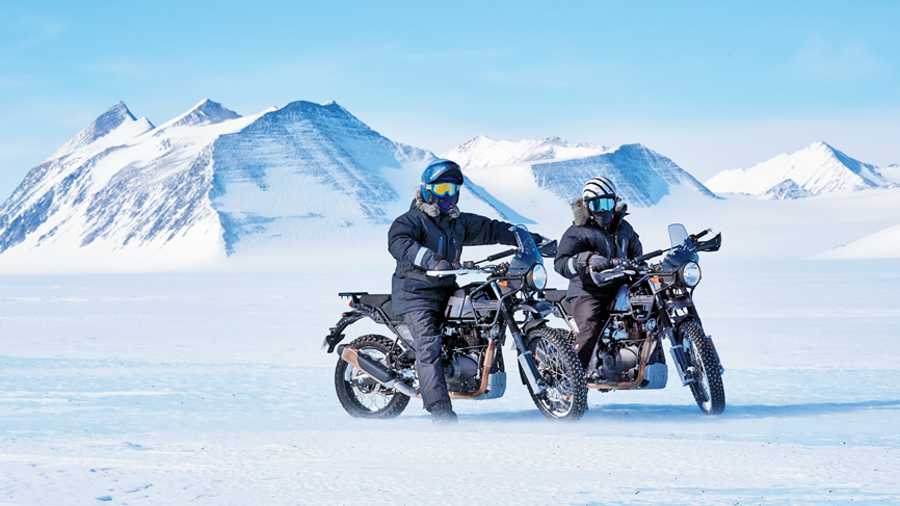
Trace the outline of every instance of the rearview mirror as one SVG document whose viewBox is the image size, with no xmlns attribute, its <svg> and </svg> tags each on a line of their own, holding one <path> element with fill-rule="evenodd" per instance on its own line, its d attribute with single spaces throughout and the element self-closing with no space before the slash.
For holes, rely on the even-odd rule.
<svg viewBox="0 0 900 506">
<path fill-rule="evenodd" d="M 677 223 L 673 223 L 668 226 L 668 233 L 670 241 L 670 246 L 674 247 L 682 245 L 687 239 L 689 235 L 686 228 L 683 224 Z"/>
</svg>

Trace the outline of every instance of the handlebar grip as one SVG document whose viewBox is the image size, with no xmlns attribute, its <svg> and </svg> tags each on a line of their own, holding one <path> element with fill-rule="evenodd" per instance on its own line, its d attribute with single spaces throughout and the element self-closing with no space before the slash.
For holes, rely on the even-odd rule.
<svg viewBox="0 0 900 506">
<path fill-rule="evenodd" d="M 507 257 L 514 254 L 518 251 L 516 248 L 513 248 L 508 250 L 502 251 L 492 255 L 486 257 L 485 261 L 492 261 Z"/>
<path fill-rule="evenodd" d="M 663 250 L 656 250 L 651 252 L 650 252 L 635 258 L 633 261 L 636 263 L 640 263 L 660 255 L 663 253 Z"/>
<path fill-rule="evenodd" d="M 706 229 L 704 230 L 691 236 L 694 240 L 700 239 L 706 235 L 711 232 L 711 229 Z"/>
<path fill-rule="evenodd" d="M 591 277 L 598 286 L 604 285 L 620 277 L 624 277 L 624 273 L 620 270 L 616 268 L 599 271 L 594 271 L 591 273 Z"/>
</svg>

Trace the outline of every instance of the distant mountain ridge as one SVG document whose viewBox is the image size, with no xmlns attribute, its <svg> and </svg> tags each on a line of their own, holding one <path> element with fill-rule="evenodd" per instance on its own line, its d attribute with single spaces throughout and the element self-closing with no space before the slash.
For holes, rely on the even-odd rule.
<svg viewBox="0 0 900 506">
<path fill-rule="evenodd" d="M 553 162 L 538 163 L 531 166 L 538 185 L 549 189 L 566 200 L 570 200 L 581 197 L 583 183 L 593 177 L 606 176 L 614 181 L 618 192 L 629 204 L 645 207 L 657 204 L 676 186 L 686 187 L 705 197 L 719 198 L 695 178 L 668 158 L 640 144 L 627 144 L 609 152 L 583 158 Z"/>
<path fill-rule="evenodd" d="M 444 155 L 458 161 L 469 173 L 474 174 L 489 188 L 497 190 L 505 186 L 522 186 L 524 178 L 529 178 L 536 187 L 568 202 L 580 196 L 584 182 L 596 176 L 607 176 L 615 182 L 620 193 L 629 204 L 642 207 L 655 205 L 676 188 L 686 188 L 704 197 L 717 198 L 715 194 L 689 173 L 668 158 L 640 144 L 628 144 L 613 148 L 583 143 L 573 144 L 559 137 L 549 137 L 542 139 L 524 139 L 516 141 L 501 141 L 482 136 L 471 139 Z"/>
<path fill-rule="evenodd" d="M 880 171 L 875 165 L 862 162 L 851 157 L 823 141 L 814 143 L 799 151 L 787 154 L 783 154 L 748 168 L 723 171 L 706 181 L 707 186 L 714 191 L 722 193 L 740 193 L 776 199 L 793 199 L 833 192 L 842 192 L 873 188 L 888 187 L 894 185 Z M 783 191 L 786 182 L 792 182 L 791 191 Z"/>
<path fill-rule="evenodd" d="M 446 154 L 445 157 L 454 160 L 462 166 L 472 169 L 496 166 L 513 165 L 534 162 L 584 157 L 603 153 L 610 149 L 605 146 L 601 146 L 585 143 L 572 143 L 559 137 L 548 137 L 540 139 L 499 140 L 484 136 L 477 136 L 465 142 Z"/>
<path fill-rule="evenodd" d="M 32 252 L 53 251 L 59 259 L 80 252 L 106 258 L 118 258 L 127 252 L 153 253 L 152 258 L 169 257 L 184 264 L 203 263 L 235 253 L 255 241 L 300 239 L 332 230 L 373 223 L 384 224 L 408 208 L 420 170 L 435 156 L 429 151 L 398 143 L 379 134 L 335 102 L 324 104 L 300 101 L 245 117 L 207 98 L 183 114 L 157 127 L 144 118 L 137 119 L 122 101 L 114 105 L 64 145 L 54 156 L 31 170 L 0 208 L 0 259 L 28 257 Z M 472 184 L 469 203 L 505 219 L 526 219 L 482 189 Z"/>
</svg>

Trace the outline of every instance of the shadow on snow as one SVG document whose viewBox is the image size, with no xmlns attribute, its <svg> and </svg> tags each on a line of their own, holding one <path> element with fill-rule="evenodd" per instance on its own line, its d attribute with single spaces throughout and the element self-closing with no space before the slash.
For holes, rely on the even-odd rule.
<svg viewBox="0 0 900 506">
<path fill-rule="evenodd" d="M 607 404 L 593 405 L 584 416 L 584 420 L 595 420 L 665 422 L 676 420 L 701 418 L 752 419 L 813 416 L 847 413 L 868 410 L 900 410 L 900 400 L 867 400 L 851 402 L 823 402 L 788 404 L 739 404 L 727 405 L 724 414 L 714 417 L 705 417 L 694 404 L 673 405 L 669 404 Z M 464 415 L 467 420 L 480 421 L 529 421 L 543 419 L 542 415 L 536 409 L 521 411 L 468 413 Z"/>
</svg>

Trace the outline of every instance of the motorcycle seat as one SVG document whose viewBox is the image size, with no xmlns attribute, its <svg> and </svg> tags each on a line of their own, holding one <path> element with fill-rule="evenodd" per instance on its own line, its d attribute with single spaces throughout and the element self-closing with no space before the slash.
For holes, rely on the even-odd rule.
<svg viewBox="0 0 900 506">
<path fill-rule="evenodd" d="M 562 302 L 566 298 L 567 294 L 567 290 L 551 289 L 545 289 L 543 292 L 545 300 L 552 303 L 557 303 Z"/>
<path fill-rule="evenodd" d="M 365 294 L 359 296 L 360 303 L 370 306 L 380 308 L 391 321 L 398 321 L 399 317 L 394 312 L 392 307 L 391 294 Z"/>
</svg>

